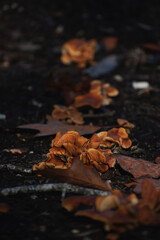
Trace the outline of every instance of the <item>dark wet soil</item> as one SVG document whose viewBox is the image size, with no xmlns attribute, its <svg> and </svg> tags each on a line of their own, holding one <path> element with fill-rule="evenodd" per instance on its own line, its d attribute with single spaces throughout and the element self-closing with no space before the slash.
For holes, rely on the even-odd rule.
<svg viewBox="0 0 160 240">
<path fill-rule="evenodd" d="M 99 41 L 106 36 L 115 36 L 119 38 L 118 48 L 112 53 L 125 55 L 131 50 L 146 42 L 156 42 L 160 41 L 159 23 L 160 5 L 157 1 L 147 2 L 133 1 L 33 1 L 16 1 L 0 0 L 0 7 L 0 114 L 4 114 L 5 118 L 0 120 L 0 163 L 31 168 L 33 164 L 45 159 L 53 136 L 33 139 L 35 131 L 18 129 L 16 127 L 22 124 L 45 122 L 46 114 L 51 114 L 54 104 L 68 104 L 60 88 L 52 89 L 47 80 L 49 76 L 54 75 L 49 82 L 56 81 L 62 76 L 71 78 L 74 83 L 87 78 L 83 70 L 77 69 L 75 65 L 65 67 L 60 61 L 60 52 L 61 46 L 66 40 L 76 37 L 95 38 Z M 120 94 L 107 109 L 114 112 L 113 116 L 98 118 L 85 118 L 85 123 L 103 126 L 115 126 L 117 118 L 124 118 L 134 123 L 136 127 L 132 130 L 130 136 L 134 145 L 142 150 L 138 152 L 125 151 L 132 156 L 142 158 L 153 162 L 160 154 L 159 150 L 160 146 L 160 62 L 155 61 L 151 64 L 136 65 L 132 64 L 127 68 L 123 62 L 112 72 L 99 78 L 110 83 L 119 89 Z M 0 239 L 36 239 L 79 239 L 88 240 L 105 239 L 106 233 L 103 229 L 103 224 L 81 217 L 76 217 L 61 207 L 61 193 L 54 192 L 50 193 L 20 194 L 14 196 L 0 197 L 0 201 L 9 204 L 9 213 L 0 213 Z M 0 188 L 10 187 L 33 184 L 43 182 L 34 175 L 23 174 L 14 171 L 0 170 Z M 135 230 L 121 234 L 120 239 L 137 239 L 146 240 L 159 239 L 160 235 L 159 227 L 139 227 Z M 110 179 L 113 187 L 129 193 L 129 188 L 124 187 L 123 183 L 130 181 L 131 176 L 117 168 L 106 173 L 105 178 Z M 152 88 L 147 92 L 141 93 L 132 88 L 132 81 L 148 81 Z M 27 152 L 20 154 L 14 154 L 4 151 L 4 149 L 18 148 L 27 147 Z M 113 77 L 118 74 L 122 76 L 123 81 L 119 82 Z M 146 54 L 154 56 L 160 53 L 146 50 Z M 96 59 L 100 59 L 104 53 L 100 53 Z M 100 108 L 99 112 L 104 111 Z"/>
</svg>

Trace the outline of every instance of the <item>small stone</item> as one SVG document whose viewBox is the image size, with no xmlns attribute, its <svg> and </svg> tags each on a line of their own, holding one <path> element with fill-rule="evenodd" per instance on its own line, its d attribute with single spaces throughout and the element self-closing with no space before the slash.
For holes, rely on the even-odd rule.
<svg viewBox="0 0 160 240">
<path fill-rule="evenodd" d="M 114 76 L 114 80 L 118 82 L 123 82 L 123 80 L 124 80 L 122 76 L 117 74 L 117 75 Z"/>
<path fill-rule="evenodd" d="M 141 81 L 143 82 L 132 82 L 132 87 L 135 89 L 145 89 L 149 88 L 149 83 L 145 81 Z"/>
<path fill-rule="evenodd" d="M 31 195 L 30 198 L 34 200 L 38 198 L 37 195 Z"/>
<path fill-rule="evenodd" d="M 6 119 L 6 115 L 1 113 L 0 114 L 0 120 L 5 120 Z"/>
<path fill-rule="evenodd" d="M 80 231 L 77 229 L 72 229 L 72 233 L 74 234 L 78 234 Z"/>
<path fill-rule="evenodd" d="M 64 27 L 61 25 L 57 26 L 57 27 L 55 31 L 57 34 L 62 34 L 64 31 Z"/>
</svg>

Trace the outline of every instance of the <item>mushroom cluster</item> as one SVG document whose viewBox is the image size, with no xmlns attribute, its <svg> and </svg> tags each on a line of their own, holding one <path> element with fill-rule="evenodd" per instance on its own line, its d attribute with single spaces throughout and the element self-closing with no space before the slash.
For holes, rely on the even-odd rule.
<svg viewBox="0 0 160 240">
<path fill-rule="evenodd" d="M 112 100 L 111 97 L 114 97 L 118 95 L 119 93 L 118 89 L 112 86 L 108 83 L 101 83 L 101 81 L 99 80 L 94 80 L 91 82 L 91 86 L 89 92 L 86 94 L 78 96 L 75 99 L 75 107 L 90 106 L 94 108 L 98 108 L 103 105 L 104 106 L 108 105 L 110 104 Z"/>
<path fill-rule="evenodd" d="M 84 122 L 82 115 L 82 113 L 80 112 L 73 106 L 66 107 L 64 106 L 55 105 L 54 108 L 54 110 L 52 112 L 52 117 L 56 119 L 62 120 L 64 119 L 68 119 L 66 120 L 70 123 L 74 122 L 72 123 L 79 124 L 83 124 Z"/>
<path fill-rule="evenodd" d="M 114 167 L 116 160 L 112 156 L 112 152 L 110 148 L 116 143 L 123 148 L 129 148 L 132 143 L 128 136 L 127 131 L 123 128 L 113 128 L 113 129 L 95 134 L 89 139 L 79 135 L 79 133 L 75 131 L 69 131 L 64 134 L 58 132 L 56 136 L 52 141 L 51 146 L 47 155 L 48 158 L 46 162 L 42 162 L 37 165 L 33 165 L 33 170 L 42 170 L 46 167 L 52 167 L 62 169 L 67 169 L 71 167 L 73 158 L 77 157 L 81 161 L 82 161 L 84 165 L 91 168 L 95 167 L 98 171 L 100 173 L 106 172 L 110 167 Z"/>
<path fill-rule="evenodd" d="M 81 68 L 85 67 L 87 63 L 93 64 L 94 56 L 97 43 L 96 40 L 92 39 L 88 41 L 83 40 L 85 39 L 80 39 L 76 38 L 66 42 L 62 47 L 62 53 L 61 60 L 63 64 L 67 64 L 67 65 L 73 62 L 77 63 L 77 66 Z"/>
</svg>

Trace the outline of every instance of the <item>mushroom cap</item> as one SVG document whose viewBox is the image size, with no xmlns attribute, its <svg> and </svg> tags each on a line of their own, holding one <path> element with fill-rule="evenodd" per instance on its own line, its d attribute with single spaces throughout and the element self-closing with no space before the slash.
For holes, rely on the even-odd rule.
<svg viewBox="0 0 160 240">
<path fill-rule="evenodd" d="M 81 95 L 76 97 L 75 100 L 75 107 L 90 106 L 94 108 L 99 108 L 101 105 L 103 98 L 104 97 L 100 95 L 95 93 L 86 93 L 88 94 Z"/>
</svg>

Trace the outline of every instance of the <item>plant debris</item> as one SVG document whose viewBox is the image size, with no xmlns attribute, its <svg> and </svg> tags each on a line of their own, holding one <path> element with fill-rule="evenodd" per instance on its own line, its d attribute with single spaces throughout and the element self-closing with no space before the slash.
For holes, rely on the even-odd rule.
<svg viewBox="0 0 160 240">
<path fill-rule="evenodd" d="M 152 225 L 160 225 L 160 211 L 159 213 L 160 205 L 160 191 L 156 190 L 150 179 L 143 179 L 141 185 L 141 197 L 139 198 L 134 194 L 132 193 L 128 195 L 121 192 L 122 191 L 116 190 L 112 191 L 112 194 L 108 196 L 91 197 L 89 202 L 89 197 L 74 196 L 74 197 L 64 199 L 61 205 L 69 211 L 71 211 L 76 208 L 81 204 L 93 207 L 84 210 L 80 210 L 76 211 L 76 216 L 84 216 L 95 220 L 100 221 L 105 223 L 105 230 L 109 232 L 112 231 L 116 233 L 120 233 L 125 231 L 129 229 L 133 229 L 139 225 L 143 225 L 147 226 Z"/>
<path fill-rule="evenodd" d="M 148 161 L 146 161 L 142 159 L 138 159 L 126 156 L 114 154 L 114 156 L 118 162 L 118 163 L 123 169 L 131 174 L 136 178 L 148 177 L 153 178 L 159 178 L 160 176 L 160 164 L 156 164 Z"/>
<path fill-rule="evenodd" d="M 87 69 L 86 72 L 88 75 L 94 78 L 97 78 L 109 73 L 117 67 L 118 67 L 119 64 L 122 57 L 120 56 L 114 55 L 110 55 L 112 56 L 108 56 L 101 60 L 99 62 L 92 66 Z"/>
<path fill-rule="evenodd" d="M 27 129 L 31 129 L 39 131 L 39 133 L 35 134 L 34 137 L 41 137 L 51 135 L 53 135 L 57 134 L 58 131 L 60 131 L 63 133 L 67 132 L 65 131 L 70 131 L 74 130 L 79 132 L 82 135 L 92 134 L 100 129 L 101 128 L 97 126 L 87 125 L 80 126 L 78 125 L 71 125 L 58 120 L 54 119 L 48 115 L 47 116 L 47 120 L 48 120 L 46 124 L 38 123 L 29 124 L 23 125 L 18 126 L 18 128 Z"/>
</svg>

